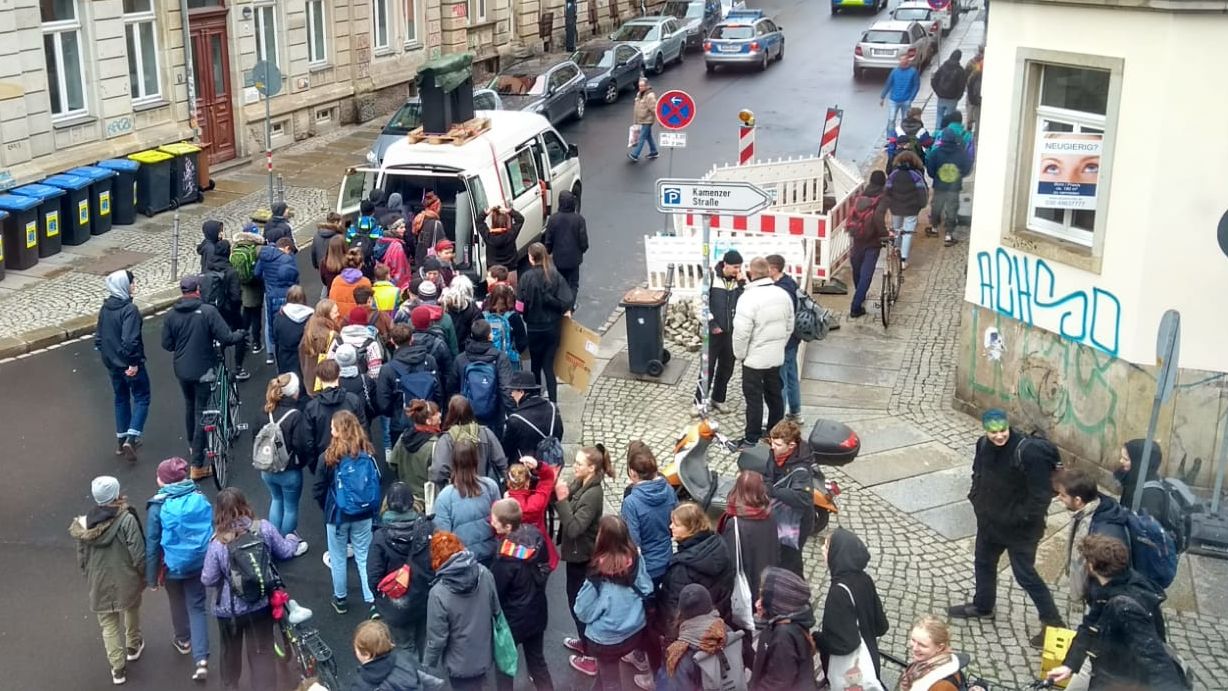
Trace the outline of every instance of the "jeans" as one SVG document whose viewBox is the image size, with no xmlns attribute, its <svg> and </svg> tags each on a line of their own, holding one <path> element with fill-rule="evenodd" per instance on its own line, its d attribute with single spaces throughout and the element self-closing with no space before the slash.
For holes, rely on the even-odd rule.
<svg viewBox="0 0 1228 691">
<path fill-rule="evenodd" d="M 707 372 L 711 395 L 711 401 L 723 405 L 727 399 L 728 383 L 733 373 L 735 361 L 732 345 L 732 332 L 724 331 L 719 334 L 709 334 L 709 356 Z M 700 396 L 697 392 L 696 402 L 699 402 Z"/>
<path fill-rule="evenodd" d="M 546 391 L 551 401 L 557 402 L 557 378 L 554 371 L 554 363 L 560 340 L 560 329 L 558 323 L 543 329 L 530 328 L 527 334 L 532 373 L 535 380 L 540 383 L 544 375 Z"/>
<path fill-rule="evenodd" d="M 1036 570 L 1035 563 L 1038 542 L 1044 533 L 1037 529 L 1034 536 L 1025 536 L 1004 540 L 991 529 L 978 525 L 974 556 L 975 584 L 976 589 L 973 604 L 980 611 L 993 612 L 996 602 L 996 585 L 998 564 L 1003 552 L 1007 553 L 1015 580 L 1033 601 L 1038 610 L 1041 622 L 1052 625 L 1061 622 L 1061 615 L 1047 586 Z"/>
<path fill-rule="evenodd" d="M 756 443 L 763 435 L 763 410 L 765 402 L 768 410 L 768 431 L 784 417 L 784 407 L 780 371 L 781 367 L 773 367 L 765 369 L 755 369 L 743 365 L 742 370 L 742 389 L 746 405 L 746 427 L 745 440 Z"/>
<path fill-rule="evenodd" d="M 566 562 L 565 570 L 566 582 L 566 590 L 568 609 L 571 613 L 577 629 L 577 636 L 583 643 L 586 627 L 574 613 L 574 607 L 577 596 L 587 577 L 588 564 L 584 562 Z"/>
<path fill-rule="evenodd" d="M 559 268 L 558 271 L 570 287 L 573 296 L 572 305 L 573 310 L 578 301 L 578 290 L 580 275 L 580 267 L 576 267 L 568 269 Z"/>
<path fill-rule="evenodd" d="M 907 102 L 903 102 L 889 101 L 888 110 L 888 116 L 886 130 L 887 137 L 894 137 L 896 133 L 896 127 L 897 121 L 902 121 L 907 115 L 908 111 L 911 107 L 911 101 Z"/>
<path fill-rule="evenodd" d="M 452 691 L 482 691 L 485 689 L 486 675 L 472 677 L 453 677 L 449 676 L 449 681 Z"/>
<path fill-rule="evenodd" d="M 800 386 L 798 364 L 798 351 L 800 343 L 790 338 L 785 350 L 785 360 L 780 370 L 785 407 L 788 414 L 795 415 L 801 415 Z"/>
<path fill-rule="evenodd" d="M 949 112 L 957 110 L 958 106 L 959 98 L 948 99 L 937 97 L 936 101 L 937 105 L 936 122 L 935 132 L 941 131 L 943 127 L 943 122 L 944 118 Z"/>
<path fill-rule="evenodd" d="M 536 691 L 553 691 L 552 680 L 545 657 L 543 647 L 544 631 L 528 638 L 515 641 L 523 647 L 526 668 L 529 676 L 535 687 Z M 496 691 L 512 691 L 514 682 L 514 677 L 507 676 L 501 673 L 496 672 Z"/>
<path fill-rule="evenodd" d="M 206 611 L 206 591 L 200 580 L 199 571 L 182 579 L 166 579 L 164 585 L 168 597 L 175 640 L 190 641 L 194 663 L 206 660 L 209 656 L 208 618 Z"/>
<path fill-rule="evenodd" d="M 947 234 L 953 236 L 958 220 L 958 213 L 960 201 L 960 190 L 942 189 L 944 190 L 935 189 L 931 200 L 930 217 L 930 224 L 936 231 L 941 225 Z"/>
<path fill-rule="evenodd" d="M 126 667 L 126 648 L 137 648 L 142 640 L 139 618 L 140 602 L 126 610 L 112 612 L 96 613 L 100 625 L 107 658 L 113 672 L 122 672 Z"/>
<path fill-rule="evenodd" d="M 330 555 L 332 584 L 334 598 L 343 599 L 347 596 L 348 585 L 347 580 L 348 570 L 346 545 L 350 544 L 354 548 L 356 564 L 364 603 L 374 603 L 374 597 L 366 576 L 368 553 L 372 540 L 372 519 L 367 519 L 342 523 L 338 525 L 328 524 L 326 528 L 328 551 Z"/>
<path fill-rule="evenodd" d="M 303 468 L 292 468 L 277 473 L 261 472 L 261 477 L 269 491 L 271 501 L 267 519 L 283 536 L 296 532 L 300 499 L 303 487 Z"/>
<path fill-rule="evenodd" d="M 910 254 L 911 242 L 917 226 L 917 216 L 897 216 L 893 215 L 892 222 L 892 226 L 897 234 L 896 242 L 900 249 L 901 261 L 907 261 Z"/>
<path fill-rule="evenodd" d="M 266 295 L 264 301 L 265 318 L 264 323 L 265 330 L 264 335 L 266 358 L 272 358 L 274 354 L 274 347 L 272 341 L 272 326 L 274 318 L 278 312 L 286 303 L 285 296 L 277 297 Z"/>
<path fill-rule="evenodd" d="M 630 154 L 632 158 L 638 159 L 646 143 L 649 148 L 650 155 L 654 156 L 658 155 L 658 149 L 653 139 L 652 128 L 652 124 L 641 124 L 639 138 L 633 150 Z"/>
<path fill-rule="evenodd" d="M 151 400 L 151 386 L 146 366 L 143 364 L 138 367 L 137 375 L 129 378 L 122 369 L 108 368 L 114 395 L 116 437 L 134 436 L 141 437 L 147 419 Z"/>
<path fill-rule="evenodd" d="M 221 647 L 221 677 L 223 688 L 237 688 L 242 671 L 244 646 L 246 649 L 249 671 L 251 675 L 251 689 L 276 689 L 276 674 L 273 638 L 273 622 L 270 608 L 265 608 L 232 618 L 220 617 L 218 623 Z"/>
<path fill-rule="evenodd" d="M 210 386 L 196 381 L 189 381 L 179 380 L 185 405 L 185 427 L 186 437 L 191 447 L 191 464 L 195 467 L 204 467 L 204 458 L 205 434 L 200 423 L 200 413 L 209 406 Z"/>
<path fill-rule="evenodd" d="M 860 315 L 865 313 L 864 302 L 872 283 L 880 252 L 881 246 L 876 244 L 867 246 L 854 246 L 850 260 L 855 288 L 850 308 L 850 315 Z"/>
</svg>

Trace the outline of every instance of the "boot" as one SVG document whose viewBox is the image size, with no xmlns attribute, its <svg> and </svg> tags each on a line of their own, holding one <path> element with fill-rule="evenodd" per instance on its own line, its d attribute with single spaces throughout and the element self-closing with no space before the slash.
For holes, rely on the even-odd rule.
<svg viewBox="0 0 1228 691">
<path fill-rule="evenodd" d="M 194 481 L 204 480 L 213 476 L 213 469 L 208 466 L 199 467 L 193 466 L 190 469 L 190 479 Z"/>
</svg>

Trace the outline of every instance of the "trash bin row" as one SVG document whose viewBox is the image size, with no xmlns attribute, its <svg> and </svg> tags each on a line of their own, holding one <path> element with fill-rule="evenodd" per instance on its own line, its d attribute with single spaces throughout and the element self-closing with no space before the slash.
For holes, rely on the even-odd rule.
<svg viewBox="0 0 1228 691">
<path fill-rule="evenodd" d="M 82 166 L 47 178 L 38 183 L 23 185 L 0 195 L 0 224 L 3 240 L 0 244 L 0 281 L 6 269 L 21 270 L 32 268 L 41 259 L 57 254 L 64 245 L 74 246 L 85 243 L 91 236 L 105 234 L 115 225 L 132 225 L 138 212 L 151 216 L 183 204 L 200 201 L 202 194 L 198 181 L 199 147 L 186 143 L 176 143 L 130 155 L 126 158 L 100 161 L 96 166 Z"/>
</svg>

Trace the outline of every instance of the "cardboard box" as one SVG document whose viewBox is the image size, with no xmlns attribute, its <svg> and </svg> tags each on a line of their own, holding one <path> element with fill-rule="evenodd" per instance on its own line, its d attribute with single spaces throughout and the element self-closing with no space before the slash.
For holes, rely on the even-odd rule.
<svg viewBox="0 0 1228 691">
<path fill-rule="evenodd" d="M 571 385 L 578 393 L 585 394 L 589 386 L 600 344 L 600 335 L 570 318 L 564 318 L 561 323 L 561 332 L 560 343 L 554 364 L 555 374 L 561 382 Z"/>
</svg>

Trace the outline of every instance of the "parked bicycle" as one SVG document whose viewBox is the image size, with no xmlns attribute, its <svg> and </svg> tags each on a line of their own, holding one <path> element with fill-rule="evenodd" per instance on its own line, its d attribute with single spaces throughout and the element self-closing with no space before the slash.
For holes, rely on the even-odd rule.
<svg viewBox="0 0 1228 691">
<path fill-rule="evenodd" d="M 321 638 L 318 629 L 308 624 L 313 614 L 312 610 L 301 606 L 292 599 L 287 602 L 284 615 L 276 621 L 283 640 L 274 643 L 275 653 L 283 663 L 297 665 L 300 681 L 313 677 L 327 689 L 340 689 L 336 661 L 330 648 Z"/>
<path fill-rule="evenodd" d="M 883 241 L 883 246 L 886 250 L 886 255 L 880 288 L 880 306 L 881 320 L 885 329 L 889 326 L 891 314 L 894 304 L 898 298 L 903 279 L 902 263 L 897 234 L 892 234 L 890 238 Z"/>
<path fill-rule="evenodd" d="M 241 404 L 237 382 L 227 365 L 224 349 L 215 344 L 218 365 L 201 377 L 200 382 L 210 386 L 209 406 L 201 412 L 201 423 L 205 436 L 205 460 L 212 466 L 215 485 L 219 491 L 228 485 L 228 472 L 234 443 L 249 426 L 239 421 Z"/>
</svg>

